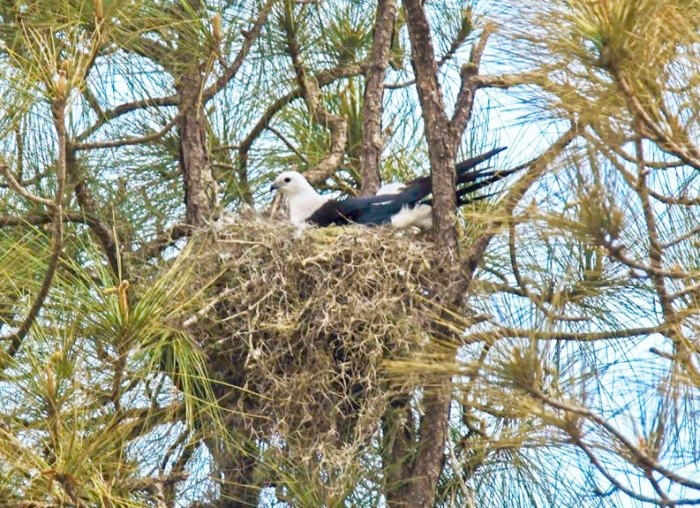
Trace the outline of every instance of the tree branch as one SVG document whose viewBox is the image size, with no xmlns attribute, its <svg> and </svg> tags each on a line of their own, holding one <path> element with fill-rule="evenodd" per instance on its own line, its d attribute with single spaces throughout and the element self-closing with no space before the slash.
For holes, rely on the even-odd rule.
<svg viewBox="0 0 700 508">
<path fill-rule="evenodd" d="M 536 83 L 540 81 L 539 75 L 535 73 L 518 73 L 516 74 L 488 75 L 476 75 L 472 78 L 477 88 L 486 88 L 507 89 L 516 86 L 523 86 Z"/>
<path fill-rule="evenodd" d="M 141 246 L 139 250 L 133 253 L 133 256 L 138 259 L 145 260 L 158 255 L 168 247 L 173 245 L 177 240 L 186 236 L 191 231 L 191 227 L 184 223 L 177 223 L 166 231 L 160 234 L 154 239 L 145 245 Z"/>
<path fill-rule="evenodd" d="M 450 308 L 460 302 L 471 281 L 459 273 L 455 181 L 455 163 L 457 139 L 446 114 L 441 90 L 437 78 L 437 69 L 431 34 L 431 29 L 421 0 L 404 0 L 411 50 L 412 60 L 430 159 L 433 200 L 433 215 L 436 252 L 442 259 L 441 266 L 446 266 L 445 270 L 436 270 L 435 277 L 449 289 L 435 297 Z M 405 491 L 386 492 L 388 503 L 395 496 L 395 505 L 404 503 L 425 508 L 431 507 L 435 504 L 438 480 L 443 469 L 445 443 L 448 436 L 453 384 L 450 374 L 439 376 L 433 387 L 426 388 L 423 399 L 424 412 L 419 427 L 420 435 L 410 469 L 403 467 L 404 479 L 410 483 Z M 449 328 L 438 323 L 432 325 L 432 335 L 451 335 Z M 450 321 L 450 316 L 441 316 L 441 321 Z"/>
<path fill-rule="evenodd" d="M 553 399 L 545 394 L 539 389 L 533 386 L 527 386 L 526 391 L 545 403 L 555 408 L 582 416 L 587 418 L 606 431 L 618 441 L 630 454 L 636 462 L 634 464 L 642 468 L 651 468 L 672 481 L 679 484 L 692 489 L 700 490 L 700 483 L 681 476 L 665 468 L 642 449 L 636 446 L 607 420 L 587 408 L 570 403 Z"/>
<path fill-rule="evenodd" d="M 74 186 L 74 193 L 81 210 L 91 219 L 87 222 L 96 237 L 109 261 L 111 269 L 115 276 L 120 279 L 129 279 L 128 268 L 120 255 L 119 249 L 116 243 L 113 230 L 102 222 L 99 218 L 98 211 L 99 207 L 93 197 L 82 176 L 73 145 L 69 143 L 66 150 L 66 167 L 68 175 Z"/>
<path fill-rule="evenodd" d="M 645 502 L 655 504 L 661 506 L 673 506 L 676 502 L 660 500 L 642 495 L 625 486 L 614 477 L 608 471 L 590 449 L 578 436 L 572 435 L 572 438 L 574 442 L 585 454 L 596 469 L 616 488 L 632 498 Z M 700 498 L 694 502 L 683 504 L 700 504 Z"/>
<path fill-rule="evenodd" d="M 312 118 L 320 125 L 324 126 L 330 130 L 330 142 L 329 153 L 313 168 L 306 171 L 305 176 L 310 183 L 321 181 L 330 176 L 341 163 L 345 153 L 345 145 L 347 141 L 348 127 L 347 120 L 342 116 L 331 114 L 323 108 L 320 96 L 320 88 L 314 80 L 309 78 L 301 60 L 301 57 L 296 39 L 292 8 L 288 3 L 285 9 L 286 22 L 285 26 L 287 39 L 287 51 L 291 59 L 298 83 Z"/>
<path fill-rule="evenodd" d="M 137 110 L 155 107 L 174 106 L 179 105 L 179 97 L 176 95 L 170 95 L 170 96 L 148 99 L 139 100 L 122 104 L 110 110 L 104 111 L 103 113 L 93 125 L 89 127 L 74 139 L 78 142 L 82 142 L 97 131 L 109 121 L 115 118 Z"/>
<path fill-rule="evenodd" d="M 461 85 L 457 97 L 453 115 L 450 123 L 450 127 L 456 137 L 460 137 L 465 128 L 468 121 L 471 116 L 475 93 L 478 88 L 478 83 L 475 78 L 478 74 L 481 60 L 484 51 L 489 37 L 495 30 L 495 25 L 491 24 L 487 24 L 480 37 L 478 44 L 472 48 L 470 56 L 469 63 L 463 66 L 461 72 Z"/>
<path fill-rule="evenodd" d="M 54 216 L 50 213 L 43 214 L 30 214 L 23 216 L 0 216 L 0 228 L 26 225 L 30 225 L 34 226 L 48 224 L 54 222 Z M 93 219 L 81 213 L 77 212 L 64 211 L 64 221 L 87 224 Z"/>
<path fill-rule="evenodd" d="M 55 210 L 55 201 L 35 195 L 15 179 L 6 163 L 2 160 L 0 160 L 0 172 L 2 172 L 9 184 L 9 185 L 13 190 L 26 199 L 36 204 L 42 205 Z"/>
<path fill-rule="evenodd" d="M 148 143 L 160 138 L 169 132 L 175 124 L 179 117 L 178 113 L 159 131 L 143 136 L 128 138 L 124 138 L 119 140 L 88 143 L 81 143 L 73 144 L 71 148 L 75 151 L 114 148 L 124 146 Z"/>
<path fill-rule="evenodd" d="M 384 80 L 390 54 L 391 35 L 396 15 L 396 0 L 379 0 L 377 6 L 373 42 L 370 59 L 370 64 L 367 70 L 362 115 L 363 123 L 361 161 L 362 182 L 360 195 L 371 195 L 375 193 L 381 184 L 380 165 L 380 156 L 384 144 L 381 131 L 381 123 L 383 108 Z"/>
<path fill-rule="evenodd" d="M 258 137 L 270 124 L 273 117 L 286 106 L 295 100 L 302 97 L 304 92 L 303 87 L 299 86 L 283 96 L 275 100 L 266 110 L 246 137 L 241 142 L 238 148 L 239 156 L 239 179 L 244 180 L 243 175 L 247 175 L 247 168 L 248 154 L 254 142 Z M 363 72 L 362 66 L 357 64 L 353 64 L 348 66 L 322 71 L 310 78 L 317 83 L 319 87 L 327 86 L 337 80 L 358 75 Z"/>
<path fill-rule="evenodd" d="M 66 92 L 59 90 L 58 95 L 52 106 L 52 110 L 58 145 L 58 158 L 56 166 L 57 182 L 54 200 L 49 204 L 52 210 L 54 227 L 51 253 L 46 271 L 39 291 L 26 317 L 15 332 L 3 339 L 11 341 L 6 353 L 8 358 L 13 357 L 19 350 L 24 339 L 37 317 L 47 296 L 57 268 L 59 258 L 63 248 L 63 213 L 62 202 L 66 178 L 66 135 L 65 120 Z M 10 175 L 9 170 L 5 170 L 6 176 Z M 17 183 L 12 177 L 11 182 Z M 0 366 L 4 367 L 5 361 Z M 5 165 L 0 163 L 5 169 Z"/>
<path fill-rule="evenodd" d="M 526 338 L 536 340 L 586 342 L 624 338 L 639 336 L 650 335 L 657 333 L 663 333 L 668 330 L 669 325 L 660 325 L 656 326 L 594 332 L 581 333 L 557 331 L 549 331 L 530 329 L 523 329 L 508 327 L 499 327 L 465 336 L 462 340 L 466 344 L 485 341 L 489 343 L 505 338 Z"/>
</svg>

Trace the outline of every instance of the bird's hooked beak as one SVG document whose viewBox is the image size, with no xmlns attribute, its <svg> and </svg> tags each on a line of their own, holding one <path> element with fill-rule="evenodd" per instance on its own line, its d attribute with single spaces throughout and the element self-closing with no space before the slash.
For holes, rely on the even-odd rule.
<svg viewBox="0 0 700 508">
<path fill-rule="evenodd" d="M 269 192 L 273 192 L 277 190 L 278 190 L 278 186 L 274 183 L 270 186 Z"/>
</svg>

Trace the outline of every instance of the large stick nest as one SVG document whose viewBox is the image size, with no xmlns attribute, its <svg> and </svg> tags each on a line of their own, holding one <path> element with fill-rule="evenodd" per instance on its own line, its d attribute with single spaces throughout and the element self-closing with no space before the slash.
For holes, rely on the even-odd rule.
<svg viewBox="0 0 700 508">
<path fill-rule="evenodd" d="M 307 230 L 299 237 L 289 223 L 264 221 L 255 218 L 240 220 L 195 236 L 185 264 L 196 267 L 191 295 L 202 294 L 197 319 L 186 327 L 206 354 L 211 377 L 218 382 L 216 391 L 237 429 L 244 428 L 249 437 L 304 447 L 309 451 L 317 448 L 362 441 L 374 431 L 390 397 L 409 389 L 384 375 L 384 360 L 407 358 L 425 347 L 435 309 L 429 299 L 441 289 L 432 277 L 434 243 L 409 234 L 401 235 L 389 229 L 356 227 Z"/>
</svg>

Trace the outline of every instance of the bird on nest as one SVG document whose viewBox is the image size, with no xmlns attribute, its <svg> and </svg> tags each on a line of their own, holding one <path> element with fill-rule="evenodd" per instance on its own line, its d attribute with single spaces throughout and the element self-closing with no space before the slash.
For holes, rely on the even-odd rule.
<svg viewBox="0 0 700 508">
<path fill-rule="evenodd" d="M 430 195 L 432 191 L 431 176 L 420 177 L 405 183 L 392 183 L 384 186 L 373 196 L 336 199 L 321 195 L 315 190 L 302 174 L 295 171 L 286 171 L 277 176 L 269 191 L 280 191 L 289 203 L 290 221 L 298 226 L 313 225 L 324 227 L 332 225 L 359 224 L 371 226 L 389 224 L 400 229 L 414 226 L 424 229 L 432 228 L 432 211 Z M 472 171 L 474 167 L 504 150 L 506 147 L 500 147 L 456 164 L 456 189 L 457 205 L 461 206 L 489 196 L 473 196 L 475 192 L 511 174 L 517 170 L 495 171 L 490 168 Z"/>
</svg>

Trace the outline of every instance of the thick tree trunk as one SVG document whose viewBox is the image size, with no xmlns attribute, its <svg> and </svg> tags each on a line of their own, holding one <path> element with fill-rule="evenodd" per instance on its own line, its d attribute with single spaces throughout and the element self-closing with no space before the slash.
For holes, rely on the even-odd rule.
<svg viewBox="0 0 700 508">
<path fill-rule="evenodd" d="M 455 176 L 454 166 L 456 155 L 457 138 L 452 131 L 437 78 L 437 71 L 429 24 L 420 0 L 404 0 L 412 52 L 412 62 L 416 79 L 416 83 L 424 124 L 430 159 L 432 179 L 434 229 L 438 245 L 442 249 L 457 251 Z"/>
<path fill-rule="evenodd" d="M 363 134 L 361 158 L 362 183 L 361 190 L 361 195 L 371 195 L 375 193 L 381 184 L 380 165 L 380 157 L 383 146 L 381 123 L 383 108 L 384 80 L 390 52 L 390 45 L 393 26 L 396 16 L 396 0 L 378 0 L 374 31 L 374 36 L 369 68 L 367 72 L 363 106 Z"/>
<path fill-rule="evenodd" d="M 410 394 L 394 397 L 384 414 L 382 420 L 382 432 L 383 436 L 382 451 L 384 482 L 383 488 L 387 499 L 387 505 L 391 508 L 411 506 L 408 501 L 411 488 L 407 472 L 411 470 L 411 461 L 412 453 L 415 448 L 415 421 L 410 401 Z"/>
<path fill-rule="evenodd" d="M 451 307 L 460 301 L 463 291 L 468 284 L 459 268 L 454 164 L 459 136 L 455 133 L 448 117 L 437 78 L 437 70 L 429 25 L 421 0 L 404 0 L 407 21 L 412 51 L 412 60 L 430 158 L 433 196 L 433 214 L 436 249 L 440 262 L 435 275 L 442 287 L 451 288 L 433 297 L 442 304 Z M 399 472 L 392 472 L 393 485 L 388 485 L 386 490 L 387 504 L 392 507 L 433 507 L 436 501 L 438 481 L 443 468 L 444 450 L 449 430 L 449 413 L 452 396 L 452 380 L 450 376 L 437 376 L 431 385 L 424 390 L 423 411 L 417 439 L 409 449 L 403 444 L 404 452 L 416 449 L 410 460 L 395 457 L 396 461 L 388 468 L 398 468 Z M 450 333 L 436 325 L 436 333 Z"/>
<path fill-rule="evenodd" d="M 184 182 L 186 213 L 186 224 L 197 227 L 202 226 L 212 219 L 217 203 L 217 191 L 208 154 L 206 138 L 206 118 L 199 92 L 202 84 L 202 76 L 197 68 L 190 70 L 181 76 L 177 87 L 180 109 L 179 131 L 180 143 L 180 166 Z"/>
</svg>

